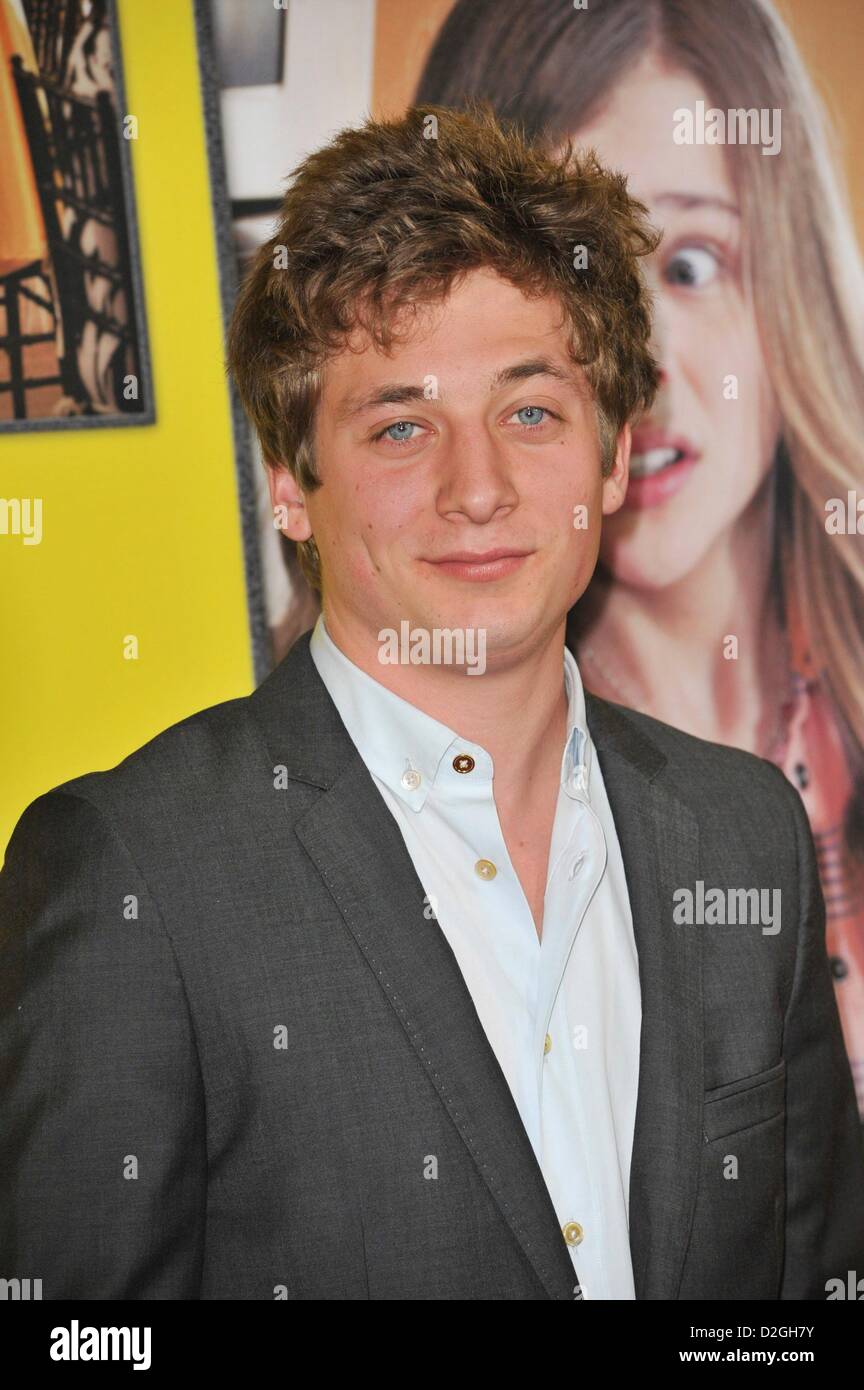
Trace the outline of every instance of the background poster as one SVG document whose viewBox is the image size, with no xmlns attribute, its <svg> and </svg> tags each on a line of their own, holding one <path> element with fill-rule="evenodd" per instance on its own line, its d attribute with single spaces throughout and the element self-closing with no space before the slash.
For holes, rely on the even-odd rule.
<svg viewBox="0 0 864 1390">
<path fill-rule="evenodd" d="M 827 909 L 828 944 L 846 1042 L 864 1116 L 864 682 L 864 289 L 860 249 L 864 212 L 864 172 L 852 139 L 864 115 L 857 71 L 864 49 L 864 9 L 853 0 L 724 0 L 424 0 L 325 0 L 269 5 L 214 3 L 223 134 L 237 271 L 270 232 L 285 181 L 299 159 L 345 125 L 431 103 L 454 106 L 479 95 L 553 145 L 571 134 L 626 175 L 665 237 L 647 269 L 655 301 L 656 351 L 664 374 L 658 401 L 636 430 L 628 503 L 606 523 L 597 575 L 571 616 L 567 636 L 589 689 L 708 739 L 741 747 L 774 761 L 802 792 L 816 842 Z M 318 604 L 273 522 L 260 459 L 256 459 L 256 510 L 271 662 L 314 622 Z M 754 113 L 746 140 L 731 137 L 737 111 Z M 242 9 L 244 42 L 234 38 Z"/>
</svg>

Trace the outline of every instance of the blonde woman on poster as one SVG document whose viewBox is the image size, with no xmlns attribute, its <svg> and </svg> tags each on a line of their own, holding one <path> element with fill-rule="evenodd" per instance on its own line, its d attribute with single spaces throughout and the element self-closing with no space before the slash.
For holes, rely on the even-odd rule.
<svg viewBox="0 0 864 1390">
<path fill-rule="evenodd" d="M 455 106 L 477 96 L 556 144 L 569 133 L 596 150 L 603 163 L 623 171 L 664 237 L 649 266 L 662 385 L 654 406 L 635 433 L 628 503 L 604 526 L 599 572 L 571 617 L 569 639 L 590 689 L 705 738 L 742 747 L 776 762 L 801 792 L 817 844 L 835 986 L 860 1109 L 864 1107 L 864 541 L 855 531 L 855 496 L 864 496 L 864 276 L 850 221 L 832 166 L 822 112 L 788 32 L 765 0 L 728 0 L 721 7 L 689 0 L 595 0 L 581 11 L 565 0 L 458 0 L 431 49 L 414 101 Z"/>
</svg>

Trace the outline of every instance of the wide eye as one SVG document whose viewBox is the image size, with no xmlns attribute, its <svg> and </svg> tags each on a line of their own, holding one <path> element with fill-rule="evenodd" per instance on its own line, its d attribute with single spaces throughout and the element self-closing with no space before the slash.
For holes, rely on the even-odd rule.
<svg viewBox="0 0 864 1390">
<path fill-rule="evenodd" d="M 716 254 L 704 246 L 687 246 L 679 249 L 672 255 L 665 268 L 665 279 L 671 284 L 687 288 L 701 288 L 709 283 L 715 278 L 719 268 L 719 261 Z"/>
</svg>

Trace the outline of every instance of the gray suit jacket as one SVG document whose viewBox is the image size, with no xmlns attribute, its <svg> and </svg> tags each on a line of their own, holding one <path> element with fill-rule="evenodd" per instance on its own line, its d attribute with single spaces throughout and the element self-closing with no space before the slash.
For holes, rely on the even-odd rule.
<svg viewBox="0 0 864 1390">
<path fill-rule="evenodd" d="M 573 1299 L 576 1283 L 567 1246 L 520 1117 L 444 934 L 424 914 L 424 892 L 396 825 L 344 728 L 309 655 L 308 633 L 253 695 L 210 708 L 167 730 L 111 771 L 80 777 L 35 800 L 18 821 L 0 880 L 0 1277 L 42 1278 L 44 1298 L 367 1299 Z M 798 792 L 766 761 L 703 741 L 588 695 L 587 715 L 620 838 L 632 906 L 642 992 L 641 1056 L 630 1190 L 630 1234 L 637 1299 L 824 1299 L 826 1279 L 864 1271 L 864 1153 L 824 945 L 824 912 L 810 832 Z M 757 926 L 674 925 L 673 892 L 701 880 L 709 887 L 782 889 L 781 931 L 768 935 Z"/>
</svg>

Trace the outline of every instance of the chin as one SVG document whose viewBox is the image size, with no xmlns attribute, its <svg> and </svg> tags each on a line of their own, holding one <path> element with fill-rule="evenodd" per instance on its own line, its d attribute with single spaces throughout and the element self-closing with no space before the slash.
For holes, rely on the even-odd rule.
<svg viewBox="0 0 864 1390">
<path fill-rule="evenodd" d="M 630 544 L 610 545 L 607 551 L 601 551 L 601 563 L 604 571 L 612 580 L 636 589 L 660 590 L 681 581 L 698 566 L 708 549 L 708 542 L 704 542 L 698 549 L 653 545 L 649 548 Z"/>
<path fill-rule="evenodd" d="M 569 609 L 565 600 L 550 595 L 546 604 L 539 607 L 533 601 L 529 607 L 502 616 L 500 612 L 488 615 L 487 620 L 477 625 L 485 628 L 487 647 L 490 653 L 503 652 L 522 653 L 544 643 L 557 628 L 565 623 Z"/>
</svg>

